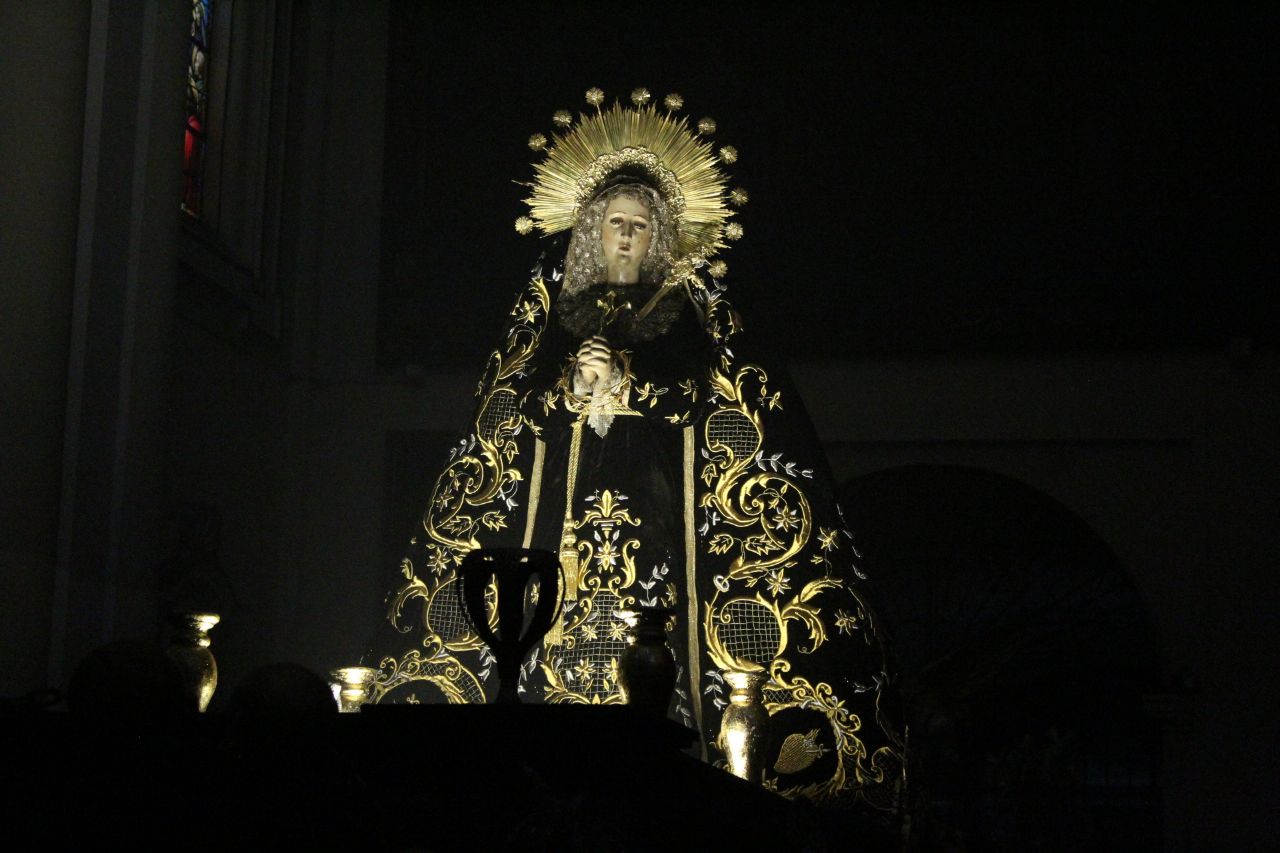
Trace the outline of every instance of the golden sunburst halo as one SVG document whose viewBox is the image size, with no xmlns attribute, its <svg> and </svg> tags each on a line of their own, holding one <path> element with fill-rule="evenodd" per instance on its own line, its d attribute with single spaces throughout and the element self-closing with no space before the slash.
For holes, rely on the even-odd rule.
<svg viewBox="0 0 1280 853">
<path fill-rule="evenodd" d="M 676 229 L 675 259 L 696 254 L 705 258 L 726 247 L 721 236 L 741 235 L 741 227 L 727 227 L 727 178 L 720 165 L 731 161 L 722 149 L 718 159 L 710 143 L 696 136 L 686 118 L 660 111 L 646 96 L 636 109 L 618 103 L 582 117 L 575 127 L 554 135 L 543 160 L 534 164 L 535 177 L 528 203 L 533 220 L 544 235 L 569 230 L 608 179 L 624 169 L 642 174 L 664 198 Z M 601 99 L 603 92 L 589 90 L 589 103 L 598 92 Z"/>
</svg>

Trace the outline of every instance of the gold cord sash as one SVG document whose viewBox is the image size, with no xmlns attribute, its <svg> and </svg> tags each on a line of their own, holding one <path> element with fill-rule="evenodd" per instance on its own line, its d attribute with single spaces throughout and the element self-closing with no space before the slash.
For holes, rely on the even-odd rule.
<svg viewBox="0 0 1280 853">
<path fill-rule="evenodd" d="M 563 602 L 577 601 L 580 570 L 573 516 L 573 506 L 582 440 L 582 430 L 587 414 L 585 410 L 572 425 L 566 480 L 566 495 L 559 554 L 563 575 L 562 609 L 555 623 L 546 636 L 546 646 L 562 645 L 564 624 Z"/>
</svg>

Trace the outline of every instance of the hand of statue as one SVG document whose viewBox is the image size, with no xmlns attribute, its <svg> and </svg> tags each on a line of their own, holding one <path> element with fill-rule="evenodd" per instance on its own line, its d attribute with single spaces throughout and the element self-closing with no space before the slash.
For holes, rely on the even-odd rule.
<svg viewBox="0 0 1280 853">
<path fill-rule="evenodd" d="M 606 339 L 600 336 L 594 336 L 583 341 L 576 356 L 577 362 L 577 371 L 585 384 L 593 387 L 601 377 L 609 377 L 612 372 L 613 353 Z"/>
</svg>

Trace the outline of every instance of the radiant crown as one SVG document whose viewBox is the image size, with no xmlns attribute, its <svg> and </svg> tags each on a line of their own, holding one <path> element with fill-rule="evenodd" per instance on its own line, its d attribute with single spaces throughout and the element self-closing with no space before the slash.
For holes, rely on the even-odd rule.
<svg viewBox="0 0 1280 853">
<path fill-rule="evenodd" d="M 516 220 L 516 230 L 525 235 L 537 227 L 545 236 L 573 228 L 588 205 L 603 189 L 623 176 L 636 178 L 652 186 L 662 197 L 669 210 L 676 235 L 670 264 L 675 275 L 687 275 L 744 233 L 730 207 L 742 207 L 749 197 L 742 188 L 728 189 L 728 176 L 723 167 L 737 161 L 737 150 L 727 145 L 716 151 L 707 139 L 717 130 L 715 121 L 704 117 L 691 128 L 687 117 L 675 115 L 684 105 L 683 98 L 675 93 L 665 96 L 661 112 L 646 89 L 636 88 L 630 95 L 633 106 L 614 105 L 602 109 L 604 94 L 598 87 L 586 91 L 586 101 L 593 110 L 579 115 L 576 125 L 569 110 L 556 111 L 552 139 L 539 132 L 529 138 L 529 148 L 546 155 L 536 163 L 531 195 L 525 200 L 531 213 Z M 714 262 L 707 268 L 715 278 L 724 273 L 724 262 Z"/>
</svg>

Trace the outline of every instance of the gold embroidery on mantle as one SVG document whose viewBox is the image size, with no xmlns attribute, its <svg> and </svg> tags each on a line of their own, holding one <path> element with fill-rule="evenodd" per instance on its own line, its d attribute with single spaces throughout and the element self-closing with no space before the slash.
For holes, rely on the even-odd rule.
<svg viewBox="0 0 1280 853">
<path fill-rule="evenodd" d="M 545 644 L 538 663 L 547 680 L 545 701 L 585 704 L 620 704 L 622 700 L 616 677 L 617 660 L 624 643 L 623 624 L 613 612 L 631 606 L 636 599 L 626 591 L 637 581 L 636 554 L 641 544 L 640 539 L 626 534 L 641 527 L 642 521 L 627 509 L 624 497 L 608 489 L 585 497 L 587 508 L 580 519 L 572 522 L 576 555 L 580 567 L 577 604 L 565 618 L 560 645 Z"/>
<path fill-rule="evenodd" d="M 843 590 L 860 603 L 855 591 L 833 569 L 840 531 L 825 527 L 816 529 L 805 482 L 814 473 L 766 449 L 764 413 L 784 409 L 782 394 L 769 388 L 769 374 L 758 365 L 735 364 L 725 344 L 740 329 L 738 316 L 718 292 L 703 290 L 707 331 L 720 347 L 719 358 L 710 371 L 711 410 L 699 428 L 702 447 L 698 504 L 705 521 L 700 530 L 707 555 L 727 561 L 712 579 L 710 599 L 701 603 L 701 629 L 712 665 L 720 669 L 750 669 L 767 673 L 766 708 L 771 715 L 793 708 L 819 712 L 829 725 L 830 739 L 811 728 L 793 732 L 783 742 L 785 753 L 766 774 L 765 785 L 789 797 L 803 796 L 817 802 L 860 799 L 881 808 L 891 807 L 903 765 L 900 753 L 892 746 L 881 747 L 869 756 L 860 734 L 864 721 L 845 704 L 854 697 L 836 693 L 831 684 L 792 673 L 793 664 L 802 671 L 803 657 L 839 636 L 849 643 L 859 616 L 846 610 L 826 612 L 823 594 Z M 786 776 L 810 769 L 817 760 L 836 759 L 828 778 L 787 787 Z M 714 677 L 708 680 L 708 701 L 723 709 L 725 700 Z"/>
<path fill-rule="evenodd" d="M 542 479 L 546 448 L 545 444 L 540 438 L 535 440 L 533 468 L 530 482 L 525 532 L 522 543 L 522 547 L 527 549 L 531 547 L 532 538 L 535 529 L 537 513 L 540 503 Z"/>
<path fill-rule="evenodd" d="M 456 568 L 466 554 L 482 545 L 479 538 L 485 531 L 498 532 L 508 527 L 507 514 L 516 504 L 514 499 L 522 474 L 514 464 L 519 453 L 518 434 L 534 425 L 521 414 L 516 381 L 525 375 L 538 345 L 551 300 L 542 276 L 534 276 L 511 312 L 512 323 L 505 343 L 491 353 L 476 391 L 479 402 L 471 434 L 452 450 L 448 464 L 436 480 L 421 523 L 428 540 L 423 543 L 429 573 L 424 581 L 408 559 L 401 566 L 406 581 L 389 599 L 387 617 L 394 629 L 407 634 L 414 626 L 401 623 L 408 603 L 421 601 L 425 656 L 416 648 L 400 659 L 385 658 L 371 694 L 376 702 L 410 673 L 443 673 L 424 678 L 440 685 L 470 682 L 478 686 L 481 680 L 449 652 L 483 649 L 483 644 L 470 628 L 456 595 L 440 595 L 456 581 Z M 468 701 L 484 701 L 483 689 L 458 693 Z"/>
<path fill-rule="evenodd" d="M 412 649 L 399 658 L 390 656 L 383 658 L 379 665 L 379 673 L 370 691 L 370 702 L 377 703 L 388 693 L 406 684 L 416 682 L 426 682 L 441 690 L 449 704 L 459 704 L 484 701 L 483 688 L 474 674 L 454 657 L 445 653 L 437 646 L 434 654 L 425 655 L 417 649 Z"/>
<path fill-rule="evenodd" d="M 708 490 L 701 498 L 701 505 L 714 510 L 724 522 L 743 531 L 739 536 L 722 530 L 712 537 L 707 548 L 714 554 L 737 552 L 729 567 L 729 578 L 758 578 L 774 567 L 784 566 L 803 550 L 810 537 L 812 518 L 808 499 L 786 471 L 751 473 L 752 467 L 760 468 L 763 430 L 760 413 L 748 405 L 743 385 L 750 379 L 758 384 L 760 396 L 768 399 L 768 374 L 756 365 L 745 365 L 736 371 L 731 379 L 725 374 L 727 358 L 711 375 L 712 390 L 724 402 L 705 420 L 704 439 L 711 458 L 700 474 Z"/>
</svg>

